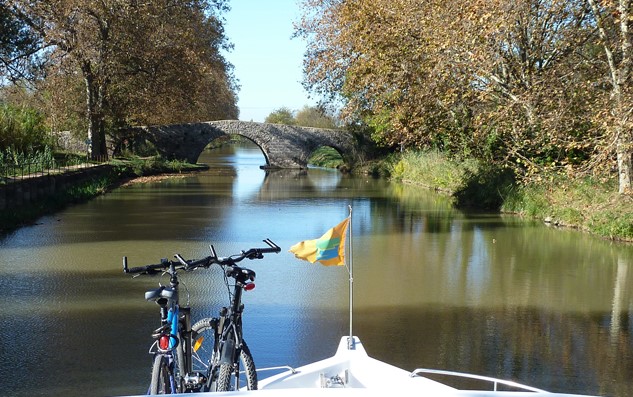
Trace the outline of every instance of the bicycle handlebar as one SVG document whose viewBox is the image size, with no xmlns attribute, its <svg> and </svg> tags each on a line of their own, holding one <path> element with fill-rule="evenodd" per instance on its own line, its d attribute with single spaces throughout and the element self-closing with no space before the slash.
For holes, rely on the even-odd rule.
<svg viewBox="0 0 633 397">
<path fill-rule="evenodd" d="M 189 271 L 194 270 L 199 267 L 203 267 L 207 268 L 215 263 L 221 266 L 231 266 L 244 259 L 262 259 L 264 253 L 277 253 L 281 251 L 281 248 L 269 239 L 262 240 L 270 247 L 266 248 L 251 248 L 238 254 L 222 258 L 218 257 L 212 244 L 210 248 L 212 255 L 198 260 L 186 260 L 179 254 L 175 255 L 177 261 L 162 260 L 160 264 L 153 264 L 136 267 L 128 267 L 127 257 L 123 256 L 123 269 L 124 273 L 132 273 L 153 275 L 161 273 L 166 269 L 174 266 L 175 269 Z"/>
<path fill-rule="evenodd" d="M 211 258 L 212 262 L 221 265 L 230 265 L 234 263 L 238 262 L 244 259 L 262 259 L 264 253 L 278 253 L 282 249 L 269 239 L 265 239 L 264 241 L 270 248 L 252 248 L 246 251 L 242 251 L 238 254 L 223 258 L 219 258 L 215 253 L 213 246 L 210 247 L 213 254 Z"/>
</svg>

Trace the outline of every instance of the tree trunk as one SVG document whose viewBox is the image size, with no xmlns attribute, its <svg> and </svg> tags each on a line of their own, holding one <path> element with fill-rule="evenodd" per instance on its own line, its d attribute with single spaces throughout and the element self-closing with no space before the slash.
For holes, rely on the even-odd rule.
<svg viewBox="0 0 633 397">
<path fill-rule="evenodd" d="M 606 30 L 603 13 L 608 13 L 608 7 L 603 9 L 601 3 L 594 0 L 587 0 L 592 10 L 597 23 L 598 31 L 607 58 L 612 86 L 612 95 L 615 140 L 619 182 L 619 194 L 626 194 L 631 193 L 633 162 L 633 132 L 630 127 L 629 116 L 631 104 L 627 100 L 630 96 L 631 65 L 633 61 L 633 55 L 630 51 L 633 47 L 633 39 L 628 26 L 632 18 L 630 0 L 619 0 L 616 4 L 615 8 L 611 9 L 613 15 L 618 15 L 613 37 L 618 37 L 616 41 L 611 41 L 610 36 Z"/>
<path fill-rule="evenodd" d="M 105 135 L 102 104 L 100 88 L 97 83 L 89 62 L 84 62 L 81 67 L 84 77 L 86 92 L 86 115 L 88 126 L 87 136 L 88 144 L 88 155 L 91 160 L 103 160 L 107 159 L 107 155 L 105 139 Z"/>
<path fill-rule="evenodd" d="M 630 135 L 631 137 L 631 132 L 620 126 L 616 143 L 616 150 L 618 170 L 619 180 L 619 194 L 628 194 L 633 193 L 631 189 L 632 185 L 633 157 L 633 153 Z"/>
<path fill-rule="evenodd" d="M 617 9 L 620 15 L 620 37 L 621 61 L 617 76 L 619 85 L 617 106 L 618 124 L 616 147 L 616 151 L 619 175 L 619 194 L 631 194 L 633 151 L 633 135 L 630 127 L 629 116 L 631 104 L 627 102 L 630 98 L 631 66 L 633 59 L 633 55 L 631 52 L 633 45 L 631 33 L 629 30 L 629 25 L 631 21 L 631 5 L 630 0 L 620 0 L 618 4 Z"/>
</svg>

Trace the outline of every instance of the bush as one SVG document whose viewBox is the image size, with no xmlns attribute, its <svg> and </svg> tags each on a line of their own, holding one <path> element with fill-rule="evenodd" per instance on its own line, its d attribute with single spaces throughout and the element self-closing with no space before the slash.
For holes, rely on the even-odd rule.
<svg viewBox="0 0 633 397">
<path fill-rule="evenodd" d="M 510 191 L 512 191 L 515 181 L 513 172 L 508 169 L 502 169 L 492 166 L 481 166 L 474 171 L 468 170 L 464 175 L 464 180 L 463 184 L 454 194 L 456 201 L 456 206 L 460 208 L 472 208 L 488 210 L 499 211 Z"/>
<path fill-rule="evenodd" d="M 465 159 L 461 161 L 457 161 L 450 159 L 445 155 L 437 151 L 405 151 L 402 155 L 393 157 L 390 173 L 393 179 L 421 185 L 438 190 L 453 193 L 461 189 L 469 175 L 477 174 L 479 166 L 477 161 L 473 159 Z"/>
<path fill-rule="evenodd" d="M 47 146 L 42 151 L 34 151 L 26 153 L 17 151 L 10 148 L 0 152 L 0 171 L 5 175 L 15 175 L 27 173 L 39 172 L 56 167 L 57 163 L 55 158 L 51 149 Z"/>
<path fill-rule="evenodd" d="M 19 153 L 30 153 L 41 150 L 50 145 L 50 137 L 47 136 L 44 121 L 44 116 L 36 110 L 24 107 L 17 107 L 6 104 L 0 106 L 0 151 L 4 152 L 10 149 L 14 152 Z"/>
</svg>

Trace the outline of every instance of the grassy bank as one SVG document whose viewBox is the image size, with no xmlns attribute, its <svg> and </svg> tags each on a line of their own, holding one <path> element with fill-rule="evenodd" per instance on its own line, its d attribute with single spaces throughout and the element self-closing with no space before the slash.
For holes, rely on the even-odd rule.
<svg viewBox="0 0 633 397">
<path fill-rule="evenodd" d="M 506 172 L 487 167 L 471 159 L 458 162 L 448 159 L 439 152 L 407 152 L 392 158 L 385 163 L 392 179 L 406 183 L 410 183 L 441 191 L 452 196 L 457 207 L 463 208 L 493 210 L 542 220 L 553 225 L 576 228 L 606 238 L 623 241 L 633 241 L 633 197 L 618 194 L 616 181 L 601 182 L 591 178 L 577 179 L 570 179 L 558 176 L 527 184 L 518 183 Z"/>
<path fill-rule="evenodd" d="M 330 147 L 323 146 L 314 151 L 308 160 L 308 164 L 319 167 L 346 170 L 344 161 L 340 154 L 334 149 Z"/>
<path fill-rule="evenodd" d="M 18 227 L 32 223 L 39 217 L 59 211 L 71 204 L 83 202 L 107 192 L 134 178 L 167 173 L 179 173 L 202 169 L 206 167 L 175 161 L 167 161 L 156 158 L 132 158 L 128 159 L 117 159 L 110 162 L 113 166 L 110 171 L 98 177 L 74 185 L 68 188 L 24 206 L 13 208 L 0 212 L 0 233 L 6 233 Z"/>
<path fill-rule="evenodd" d="M 571 180 L 559 177 L 533 183 L 523 186 L 515 186 L 505 199 L 502 208 L 504 212 L 515 213 L 543 220 L 554 225 L 578 228 L 596 235 L 614 240 L 633 241 L 633 197 L 619 194 L 616 181 L 601 182 L 590 178 Z"/>
</svg>

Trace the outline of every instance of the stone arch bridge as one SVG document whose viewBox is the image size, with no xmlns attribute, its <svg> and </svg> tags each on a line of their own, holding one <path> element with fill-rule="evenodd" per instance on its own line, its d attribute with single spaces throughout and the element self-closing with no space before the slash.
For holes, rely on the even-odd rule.
<svg viewBox="0 0 633 397">
<path fill-rule="evenodd" d="M 356 163 L 358 154 L 357 147 L 355 140 L 351 134 L 345 131 L 273 124 L 232 120 L 158 126 L 136 127 L 135 130 L 140 129 L 148 140 L 153 143 L 160 154 L 167 158 L 185 160 L 192 163 L 196 163 L 198 158 L 206 146 L 215 139 L 228 135 L 239 135 L 247 138 L 260 147 L 266 159 L 266 167 L 275 168 L 306 168 L 308 159 L 312 152 L 322 146 L 332 147 L 341 155 L 345 163 L 351 166 Z"/>
</svg>

